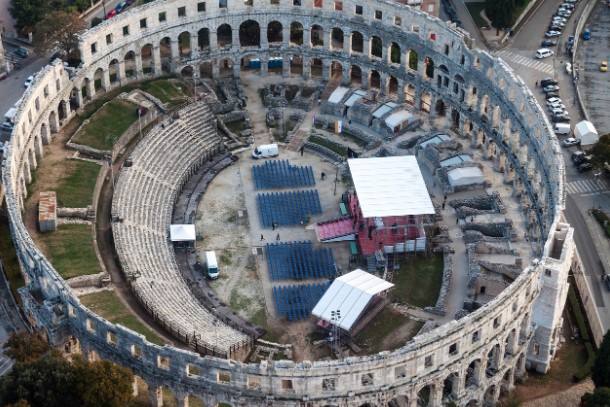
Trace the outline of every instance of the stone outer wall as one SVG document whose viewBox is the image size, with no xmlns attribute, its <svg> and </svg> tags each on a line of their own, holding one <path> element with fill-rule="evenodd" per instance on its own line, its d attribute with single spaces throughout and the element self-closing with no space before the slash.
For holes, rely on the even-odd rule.
<svg viewBox="0 0 610 407">
<path fill-rule="evenodd" d="M 526 365 L 542 372 L 547 370 L 559 340 L 557 330 L 567 291 L 566 281 L 574 250 L 573 231 L 560 215 L 564 205 L 564 168 L 559 145 L 541 108 L 521 80 L 501 61 L 480 50 L 470 48 L 471 41 L 465 33 L 417 11 L 389 1 L 342 1 L 343 13 L 332 10 L 333 2 L 324 2 L 322 8 L 315 8 L 311 0 L 302 0 L 298 7 L 285 0 L 276 5 L 258 4 L 253 8 L 241 2 L 219 10 L 218 3 L 207 2 L 205 12 L 197 12 L 197 3 L 178 0 L 161 0 L 130 10 L 90 30 L 79 39 L 84 65 L 72 73 L 58 63 L 42 69 L 35 84 L 26 91 L 17 114 L 11 142 L 7 145 L 2 175 L 11 230 L 18 255 L 30 284 L 20 290 L 26 315 L 57 346 L 76 336 L 86 356 L 107 358 L 130 368 L 148 383 L 154 405 L 161 405 L 160 388 L 165 385 L 175 392 L 179 406 L 184 406 L 188 395 L 198 396 L 209 406 L 222 401 L 234 405 L 262 406 L 385 405 L 390 401 L 414 407 L 419 396 L 428 392 L 431 407 L 453 398 L 460 405 L 494 405 L 501 391 L 511 391 L 515 378 L 524 377 Z M 169 346 L 161 347 L 147 342 L 143 336 L 101 318 L 83 306 L 33 242 L 23 224 L 21 212 L 31 175 L 43 153 L 42 147 L 71 116 L 70 99 L 79 106 L 101 92 L 131 81 L 164 75 L 164 69 L 179 74 L 183 68 L 211 64 L 214 77 L 228 60 L 236 78 L 241 68 L 235 61 L 256 53 L 264 63 L 260 75 L 267 75 L 266 62 L 270 55 L 282 54 L 284 61 L 297 54 L 304 57 L 303 78 L 311 77 L 310 62 L 319 57 L 323 64 L 322 80 L 329 80 L 332 62 L 342 66 L 344 84 L 350 81 L 349 69 L 362 69 L 362 88 L 368 88 L 370 75 L 379 75 L 382 95 L 388 91 L 385 84 L 394 79 L 398 84 L 396 99 L 435 116 L 440 102 L 471 148 L 481 148 L 496 167 L 505 169 L 506 183 L 513 187 L 532 223 L 531 237 L 538 259 L 525 267 L 517 279 L 491 302 L 470 315 L 416 337 L 400 349 L 365 357 L 353 357 L 338 361 L 292 362 L 249 364 L 207 357 Z M 239 25 L 246 20 L 259 20 L 262 34 L 271 21 L 280 21 L 284 28 L 296 21 L 304 25 L 304 46 L 290 44 L 285 30 L 283 43 L 269 44 L 261 34 L 261 47 L 239 47 Z M 327 40 L 332 28 L 341 28 L 349 45 L 351 32 L 362 32 L 366 46 L 374 35 L 385 43 L 383 58 L 356 51 L 330 49 L 328 39 L 323 46 L 311 46 L 309 27 L 320 24 Z M 181 55 L 178 45 L 178 34 L 188 32 L 196 45 L 198 29 L 210 29 L 211 47 Z M 216 29 L 225 22 L 232 26 L 233 46 L 216 46 Z M 388 48 L 394 40 L 401 50 L 401 63 L 389 63 Z M 171 57 L 162 59 L 158 45 L 165 36 L 171 40 Z M 417 70 L 409 69 L 406 54 L 415 51 L 420 59 Z M 550 257 L 556 236 L 561 234 L 561 258 Z M 152 43 L 152 62 L 141 58 L 140 49 Z M 435 62 L 431 78 L 425 66 L 426 57 Z M 110 82 L 110 62 L 117 73 L 117 81 Z M 30 293 L 38 289 L 45 299 L 41 302 Z M 355 15 L 356 5 L 364 7 L 362 15 Z M 151 63 L 150 73 L 144 74 L 144 63 Z M 160 12 L 166 12 L 166 21 L 158 22 Z M 102 87 L 96 89 L 95 80 L 100 78 Z M 178 15 L 184 6 L 185 17 Z"/>
</svg>

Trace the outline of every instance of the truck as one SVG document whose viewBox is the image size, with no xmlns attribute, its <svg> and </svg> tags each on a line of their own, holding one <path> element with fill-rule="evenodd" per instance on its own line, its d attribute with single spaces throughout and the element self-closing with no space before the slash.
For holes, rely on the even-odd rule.
<svg viewBox="0 0 610 407">
<path fill-rule="evenodd" d="M 252 157 L 255 159 L 273 157 L 279 156 L 279 149 L 277 144 L 269 144 L 267 145 L 261 145 L 255 148 L 252 153 Z"/>
<path fill-rule="evenodd" d="M 207 270 L 207 274 L 209 278 L 213 280 L 217 279 L 219 275 L 219 271 L 218 264 L 216 258 L 215 252 L 213 251 L 206 251 L 205 254 L 205 261 Z"/>
</svg>

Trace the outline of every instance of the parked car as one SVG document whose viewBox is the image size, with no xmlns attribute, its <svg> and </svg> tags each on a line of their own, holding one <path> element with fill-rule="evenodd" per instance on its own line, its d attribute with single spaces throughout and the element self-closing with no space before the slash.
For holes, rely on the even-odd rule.
<svg viewBox="0 0 610 407">
<path fill-rule="evenodd" d="M 553 51 L 547 48 L 542 48 L 537 50 L 535 56 L 537 59 L 541 59 L 552 56 L 554 53 Z"/>
<path fill-rule="evenodd" d="M 118 14 L 115 9 L 111 9 L 107 14 L 105 18 L 107 20 L 117 15 Z"/>
<path fill-rule="evenodd" d="M 554 16 L 552 20 L 553 24 L 555 24 L 560 25 L 557 23 L 563 23 L 565 25 L 566 22 L 567 24 L 567 19 L 563 17 L 557 16 L 555 17 Z"/>
<path fill-rule="evenodd" d="M 555 41 L 549 40 L 545 40 L 541 42 L 541 46 L 543 47 L 547 47 L 556 46 L 557 43 Z"/>
<path fill-rule="evenodd" d="M 14 53 L 18 56 L 22 58 L 26 58 L 29 54 L 28 50 L 26 48 L 22 47 L 19 47 L 14 50 Z"/>
<path fill-rule="evenodd" d="M 34 80 L 34 76 L 29 76 L 25 82 L 24 85 L 26 89 L 29 87 L 30 87 Z"/>
<path fill-rule="evenodd" d="M 586 172 L 592 170 L 593 167 L 591 163 L 584 163 L 577 166 L 577 171 L 583 173 L 581 172 Z"/>
<path fill-rule="evenodd" d="M 565 68 L 566 73 L 571 75 L 572 73 L 572 67 L 571 63 L 567 62 L 566 61 Z"/>
<path fill-rule="evenodd" d="M 563 26 L 555 24 L 551 24 L 550 26 L 549 24 L 548 30 L 551 31 L 562 32 L 564 28 Z"/>
<path fill-rule="evenodd" d="M 545 35 L 546 38 L 552 38 L 561 36 L 561 31 L 551 30 L 550 30 L 546 32 Z"/>
<path fill-rule="evenodd" d="M 559 96 L 560 95 L 556 92 L 550 92 L 546 93 L 546 95 L 547 100 L 549 98 L 558 98 Z"/>
<path fill-rule="evenodd" d="M 608 62 L 606 61 L 601 61 L 600 66 L 600 71 L 603 72 L 607 72 L 608 68 Z"/>
<path fill-rule="evenodd" d="M 13 124 L 10 122 L 4 122 L 0 124 L 0 130 L 7 132 L 8 132 L 12 131 L 13 127 Z"/>
<path fill-rule="evenodd" d="M 583 151 L 577 151 L 573 153 L 572 152 L 571 157 L 572 161 L 576 162 L 577 159 L 587 156 L 586 155 Z"/>
<path fill-rule="evenodd" d="M 540 81 L 540 85 L 543 87 L 545 87 L 551 85 L 558 85 L 558 81 L 554 79 L 550 78 L 545 78 Z"/>
<path fill-rule="evenodd" d="M 590 39 L 591 37 L 591 32 L 589 28 L 586 28 L 583 32 L 582 37 L 585 41 Z"/>
<path fill-rule="evenodd" d="M 121 1 L 115 8 L 115 10 L 117 13 L 121 13 L 126 6 L 126 2 L 125 1 Z"/>
<path fill-rule="evenodd" d="M 581 141 L 580 139 L 576 138 L 568 138 L 562 142 L 564 147 L 568 147 L 578 145 L 580 145 Z"/>
<path fill-rule="evenodd" d="M 570 122 L 570 117 L 566 113 L 562 113 L 564 114 L 552 115 L 551 120 L 556 123 L 566 122 Z"/>
<path fill-rule="evenodd" d="M 545 93 L 552 92 L 556 92 L 560 90 L 560 89 L 558 85 L 549 85 L 542 88 Z"/>
<path fill-rule="evenodd" d="M 574 44 L 575 39 L 573 35 L 569 36 L 566 42 L 568 46 L 573 46 Z"/>
<path fill-rule="evenodd" d="M 560 102 L 554 102 L 556 103 L 549 104 L 548 107 L 553 113 L 555 109 L 559 109 L 561 112 L 565 112 L 566 108 L 565 105 Z"/>
<path fill-rule="evenodd" d="M 562 101 L 561 99 L 556 97 L 552 97 L 552 98 L 547 99 L 547 106 L 550 106 L 556 103 L 562 103 Z"/>
<path fill-rule="evenodd" d="M 557 116 L 558 115 L 568 113 L 562 108 L 549 108 L 551 115 L 553 115 Z"/>
</svg>

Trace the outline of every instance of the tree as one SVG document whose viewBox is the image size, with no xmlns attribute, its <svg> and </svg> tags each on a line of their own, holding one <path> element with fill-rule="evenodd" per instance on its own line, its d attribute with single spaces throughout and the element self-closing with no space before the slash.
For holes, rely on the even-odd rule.
<svg viewBox="0 0 610 407">
<path fill-rule="evenodd" d="M 109 361 L 105 360 L 84 364 L 85 368 L 84 373 L 86 378 L 83 384 L 85 385 L 82 394 L 84 407 L 121 407 L 126 405 L 133 400 L 133 374 L 129 369 L 117 365 Z"/>
<path fill-rule="evenodd" d="M 485 5 L 485 14 L 491 21 L 492 26 L 497 29 L 498 35 L 500 29 L 508 28 L 512 24 L 515 7 L 513 0 L 486 0 Z"/>
<path fill-rule="evenodd" d="M 587 393 L 581 397 L 581 407 L 610 407 L 610 388 L 604 387 L 599 388 L 595 388 L 594 393 Z"/>
<path fill-rule="evenodd" d="M 40 54 L 45 54 L 54 49 L 58 49 L 64 52 L 69 59 L 78 59 L 78 40 L 77 35 L 84 31 L 87 27 L 87 23 L 78 16 L 77 12 L 68 13 L 61 11 L 53 11 L 45 15 L 45 16 L 36 27 L 34 34 L 34 43 L 36 52 Z"/>
<path fill-rule="evenodd" d="M 29 361 L 37 359 L 45 353 L 50 350 L 49 346 L 40 336 L 26 332 L 20 333 L 13 333 L 3 347 L 7 356 L 19 362 Z"/>
<path fill-rule="evenodd" d="M 603 168 L 605 163 L 610 164 L 610 134 L 607 134 L 600 137 L 598 141 L 587 153 L 593 154 L 592 165 L 596 167 Z"/>
<path fill-rule="evenodd" d="M 37 23 L 42 20 L 45 15 L 49 10 L 49 0 L 11 0 L 10 4 L 8 8 L 10 14 L 16 21 L 16 28 L 20 34 L 25 35 L 34 31 Z"/>
<path fill-rule="evenodd" d="M 610 330 L 604 336 L 604 337 L 597 353 L 595 361 L 591 371 L 592 373 L 592 379 L 597 389 L 598 388 L 605 387 L 610 389 Z"/>
</svg>

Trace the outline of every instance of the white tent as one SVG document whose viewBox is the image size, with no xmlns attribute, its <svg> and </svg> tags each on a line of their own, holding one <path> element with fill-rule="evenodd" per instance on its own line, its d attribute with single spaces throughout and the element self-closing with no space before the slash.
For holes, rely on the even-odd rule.
<svg viewBox="0 0 610 407">
<path fill-rule="evenodd" d="M 386 125 L 395 132 L 400 130 L 407 126 L 412 122 L 416 120 L 416 117 L 411 113 L 405 110 L 401 110 L 396 112 L 395 112 L 388 116 L 385 120 Z"/>
<path fill-rule="evenodd" d="M 195 241 L 196 239 L 195 225 L 191 224 L 178 224 L 174 225 L 170 225 L 170 239 L 172 242 Z"/>
<path fill-rule="evenodd" d="M 349 90 L 349 88 L 343 87 L 337 87 L 332 93 L 329 97 L 328 100 L 329 103 L 338 104 Z"/>
<path fill-rule="evenodd" d="M 323 320 L 331 322 L 348 331 L 358 319 L 372 298 L 376 295 L 382 292 L 393 288 L 394 284 L 390 283 L 367 272 L 357 268 L 356 270 L 335 279 L 331 285 L 318 302 L 312 311 L 312 314 Z M 336 311 L 340 311 L 340 319 L 333 321 L 333 315 Z"/>
<path fill-rule="evenodd" d="M 591 122 L 587 121 L 582 121 L 577 123 L 574 129 L 574 133 L 575 137 L 581 139 L 581 145 L 585 146 L 588 145 L 592 145 L 598 142 L 599 137 L 597 131 Z"/>
<path fill-rule="evenodd" d="M 482 184 L 484 181 L 483 172 L 477 167 L 463 167 L 454 169 L 448 172 L 448 178 L 450 185 L 454 187 L 459 186 L 471 185 L 478 184 Z"/>
</svg>

